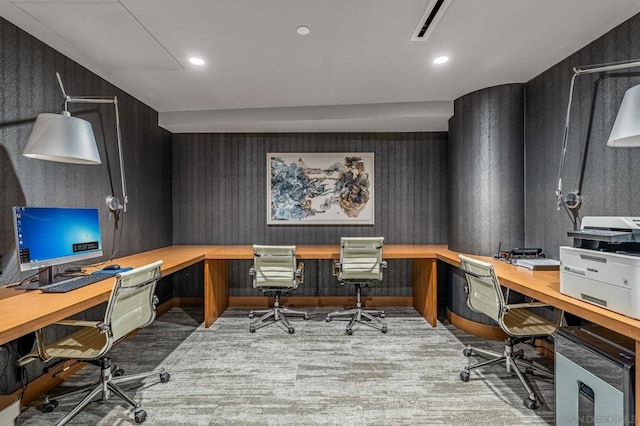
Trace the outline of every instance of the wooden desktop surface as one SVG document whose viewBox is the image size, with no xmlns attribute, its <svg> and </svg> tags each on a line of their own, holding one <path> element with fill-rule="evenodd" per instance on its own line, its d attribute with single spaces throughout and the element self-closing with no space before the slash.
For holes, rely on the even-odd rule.
<svg viewBox="0 0 640 426">
<path fill-rule="evenodd" d="M 0 345 L 27 333 L 87 309 L 107 300 L 114 280 L 109 279 L 102 282 L 64 294 L 43 294 L 39 291 L 21 291 L 10 288 L 0 288 Z M 484 257 L 477 257 L 494 263 L 496 272 L 503 285 L 538 300 L 545 302 L 590 321 L 640 341 L 640 321 L 564 295 L 559 292 L 559 273 L 555 271 L 532 271 Z M 163 259 L 162 273 L 168 275 L 204 260 L 252 259 L 253 255 L 251 245 L 176 245 L 162 248 L 116 259 L 112 263 L 135 267 L 150 263 L 159 259 Z M 459 266 L 458 253 L 436 245 L 397 245 L 389 244 L 384 246 L 384 259 L 437 259 L 455 266 Z M 339 247 L 335 245 L 301 245 L 296 247 L 299 259 L 338 259 Z M 88 267 L 89 272 L 105 265 L 100 265 L 96 268 Z"/>
<path fill-rule="evenodd" d="M 114 279 L 108 279 L 102 282 L 64 294 L 44 294 L 38 290 L 26 292 L 8 288 L 0 288 L 0 344 L 6 343 L 28 333 L 107 301 Z M 228 259 L 253 259 L 252 247 L 248 245 L 213 245 L 185 246 L 166 247 L 116 259 L 112 262 L 124 266 L 140 266 L 161 259 L 165 262 L 161 268 L 165 276 L 204 260 L 205 274 L 205 326 L 209 326 L 224 310 L 228 303 L 228 291 L 226 287 Z M 559 290 L 559 271 L 533 271 L 485 257 L 473 256 L 494 264 L 496 273 L 502 285 L 634 339 L 636 343 L 636 365 L 640 365 L 640 321 L 561 294 Z M 414 307 L 434 326 L 437 306 L 435 263 L 436 259 L 459 267 L 458 253 L 448 250 L 446 246 L 426 245 L 397 245 L 389 244 L 384 246 L 384 259 L 414 259 Z M 335 245 L 301 245 L 296 247 L 299 259 L 338 259 L 339 247 Z M 640 391 L 636 396 L 636 407 L 640 409 Z M 636 377 L 636 387 L 640 386 L 640 368 Z M 86 268 L 90 272 L 105 265 L 101 264 L 94 268 Z"/>
<path fill-rule="evenodd" d="M 28 333 L 107 301 L 113 285 L 114 277 L 70 292 L 61 294 L 51 293 L 45 294 L 38 290 L 27 291 L 10 288 L 0 288 L 0 344 L 4 344 Z M 96 267 L 86 267 L 87 272 L 91 272 L 109 264 L 116 263 L 123 267 L 136 267 L 151 263 L 159 259 L 164 261 L 162 268 L 163 275 L 167 275 L 203 260 L 208 246 L 170 246 L 130 256 L 123 257 Z"/>
</svg>

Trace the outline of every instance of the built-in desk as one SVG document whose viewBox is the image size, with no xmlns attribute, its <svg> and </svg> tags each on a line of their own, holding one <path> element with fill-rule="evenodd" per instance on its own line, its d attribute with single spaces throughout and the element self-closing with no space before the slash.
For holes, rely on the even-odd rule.
<svg viewBox="0 0 640 426">
<path fill-rule="evenodd" d="M 436 325 L 437 304 L 436 295 L 437 280 L 436 273 L 436 257 L 438 251 L 449 252 L 444 246 L 424 245 L 403 245 L 385 244 L 383 248 L 383 259 L 413 259 L 413 305 L 418 311 L 432 326 Z M 205 255 L 204 310 L 204 317 L 205 327 L 209 327 L 224 311 L 228 306 L 228 282 L 229 260 L 245 259 L 253 259 L 253 251 L 251 245 L 225 245 L 223 246 L 210 246 Z M 340 249 L 338 245 L 296 245 L 296 257 L 302 260 L 307 259 L 338 259 Z"/>
<path fill-rule="evenodd" d="M 67 293 L 58 294 L 54 293 L 45 294 L 38 290 L 27 291 L 10 288 L 0 288 L 0 344 L 4 344 L 36 330 L 100 304 L 107 301 L 113 286 L 114 277 Z M 123 266 L 136 267 L 151 263 L 159 259 L 163 259 L 162 272 L 166 276 L 203 260 L 208 246 L 170 246 L 130 256 L 119 258 L 113 261 Z M 88 272 L 99 268 L 88 267 Z"/>
<path fill-rule="evenodd" d="M 35 330 L 99 304 L 107 300 L 114 280 L 105 281 L 64 294 L 44 294 L 39 291 L 24 292 L 11 289 L 0 289 L 0 344 L 6 343 Z M 204 302 L 205 326 L 209 327 L 228 306 L 228 261 L 235 259 L 253 259 L 251 245 L 204 245 L 200 246 L 171 246 L 117 259 L 114 261 L 124 266 L 140 266 L 160 259 L 164 261 L 162 272 L 167 275 L 204 260 Z M 502 285 L 632 338 L 636 341 L 636 365 L 640 365 L 640 320 L 633 319 L 564 295 L 559 292 L 559 272 L 535 272 L 489 258 L 477 257 L 483 260 L 494 263 L 496 273 Z M 413 303 L 418 312 L 432 325 L 436 326 L 437 298 L 436 261 L 440 260 L 459 267 L 458 253 L 448 250 L 446 246 L 424 245 L 397 245 L 389 244 L 384 246 L 383 255 L 385 259 L 413 259 Z M 338 259 L 340 247 L 330 245 L 298 245 L 297 254 L 300 259 Z M 640 389 L 640 368 L 636 368 L 636 389 Z M 636 392 L 636 413 L 640 413 L 640 392 Z"/>
</svg>

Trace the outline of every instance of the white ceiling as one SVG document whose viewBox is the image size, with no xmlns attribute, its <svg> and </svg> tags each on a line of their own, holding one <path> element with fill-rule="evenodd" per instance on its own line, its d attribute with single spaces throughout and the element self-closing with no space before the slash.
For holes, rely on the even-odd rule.
<svg viewBox="0 0 640 426">
<path fill-rule="evenodd" d="M 452 100 L 475 90 L 504 83 L 526 82 L 640 11 L 640 0 L 451 0 L 426 42 L 410 40 L 431 0 L 0 0 L 0 15 L 160 112 L 159 125 L 174 132 L 377 131 L 424 131 L 447 130 L 447 120 L 453 114 Z M 431 64 L 434 57 L 445 54 L 451 57 L 450 63 L 438 66 Z M 204 67 L 192 66 L 187 59 L 194 54 L 207 61 Z M 302 24 L 311 28 L 310 36 L 298 36 L 295 29 Z M 73 83 L 62 78 L 71 95 L 91 95 L 72 92 Z"/>
</svg>

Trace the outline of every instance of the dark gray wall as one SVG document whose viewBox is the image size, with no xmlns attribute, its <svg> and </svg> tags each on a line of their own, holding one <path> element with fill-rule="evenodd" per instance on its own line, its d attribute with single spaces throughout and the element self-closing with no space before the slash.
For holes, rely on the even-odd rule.
<svg viewBox="0 0 640 426">
<path fill-rule="evenodd" d="M 461 97 L 454 102 L 454 115 L 449 123 L 449 185 L 450 189 L 449 206 L 450 217 L 448 222 L 449 236 L 448 246 L 451 250 L 478 255 L 495 255 L 500 241 L 504 248 L 522 247 L 524 240 L 524 198 L 522 189 L 524 184 L 523 168 L 524 160 L 524 84 L 510 84 L 483 89 Z"/>
<path fill-rule="evenodd" d="M 386 243 L 446 244 L 447 237 L 447 133 L 356 133 L 350 134 L 325 133 L 321 134 L 174 134 L 174 187 L 174 244 L 336 244 L 342 236 L 384 236 Z M 375 226 L 299 226 L 266 224 L 266 152 L 375 152 Z M 386 285 L 380 291 L 388 295 L 411 295 L 410 268 L 403 263 L 394 263 L 387 274 Z M 247 276 L 248 266 L 234 261 L 231 291 L 232 295 L 256 295 Z M 317 288 L 318 267 L 307 261 L 305 287 L 300 289 L 301 294 L 338 294 L 336 286 Z M 326 265 L 319 265 L 322 276 L 330 276 Z"/>
<path fill-rule="evenodd" d="M 49 162 L 25 158 L 21 155 L 37 114 L 44 112 L 60 112 L 63 98 L 54 73 L 60 71 L 67 93 L 78 96 L 117 95 L 119 99 L 123 142 L 130 202 L 124 221 L 124 229 L 117 254 L 121 256 L 172 244 L 171 185 L 171 134 L 157 126 L 157 112 L 128 95 L 16 27 L 0 17 L 0 179 L 2 186 L 0 193 L 0 253 L 3 259 L 3 271 L 0 277 L 0 285 L 17 281 L 31 274 L 18 273 L 11 210 L 13 205 L 48 206 L 95 207 L 100 209 L 103 244 L 106 252 L 110 252 L 113 244 L 113 223 L 104 204 L 104 197 L 111 193 L 107 170 L 107 158 L 116 177 L 116 193 L 120 194 L 113 105 L 70 105 L 72 114 L 90 121 L 94 128 L 103 164 L 98 166 L 87 166 Z M 18 344 L 12 341 L 0 354 L 0 371 L 5 372 L 0 379 L 0 395 L 18 388 L 18 378 L 14 363 Z M 165 298 L 171 296 L 171 279 L 158 286 Z M 33 378 L 39 371 L 34 362 L 28 377 Z M 98 309 L 86 314 L 99 318 L 102 314 Z M 105 152 L 104 140 L 108 146 L 108 156 Z"/>
<path fill-rule="evenodd" d="M 0 18 L 0 145 L 0 171 L 4 187 L 0 193 L 0 229 L 2 240 L 0 252 L 5 262 L 0 284 L 12 282 L 29 274 L 17 273 L 17 265 L 11 211 L 12 205 L 91 207 L 100 208 L 103 244 L 106 252 L 110 252 L 113 244 L 113 222 L 104 203 L 104 197 L 111 193 L 107 169 L 108 162 L 114 174 L 116 195 L 121 193 L 116 144 L 114 109 L 112 105 L 86 105 L 70 104 L 71 114 L 92 122 L 103 164 L 96 166 L 67 164 L 29 159 L 21 155 L 35 119 L 40 112 L 59 112 L 64 99 L 57 83 L 55 73 L 60 72 L 67 94 L 93 96 L 118 96 L 127 180 L 130 201 L 124 220 L 124 230 L 117 255 L 124 255 L 172 244 L 171 185 L 171 133 L 157 127 L 157 112 L 138 101 L 6 21 Z"/>
<path fill-rule="evenodd" d="M 525 242 L 527 246 L 541 247 L 551 257 L 558 258 L 560 245 L 572 245 L 565 233 L 573 227 L 565 211 L 557 211 L 555 194 L 572 67 L 640 58 L 640 14 L 631 19 L 527 83 L 526 102 L 526 123 Z M 630 87 L 640 83 L 640 68 L 600 74 L 578 76 L 575 88 L 563 188 L 565 193 L 576 189 L 579 181 L 579 172 L 585 145 L 589 142 L 583 189 L 585 204 L 580 211 L 585 215 L 638 216 L 640 211 L 640 148 L 607 148 L 606 143 L 624 93 Z"/>
</svg>

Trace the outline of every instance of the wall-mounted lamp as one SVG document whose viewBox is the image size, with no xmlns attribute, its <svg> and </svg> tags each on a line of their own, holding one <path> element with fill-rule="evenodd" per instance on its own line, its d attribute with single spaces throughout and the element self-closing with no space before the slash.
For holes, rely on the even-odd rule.
<svg viewBox="0 0 640 426">
<path fill-rule="evenodd" d="M 640 60 L 634 60 L 607 64 L 592 65 L 583 67 L 574 67 L 570 87 L 559 170 L 558 185 L 555 193 L 558 201 L 558 210 L 564 207 L 573 222 L 574 230 L 578 230 L 580 226 L 579 210 L 583 200 L 580 187 L 575 191 L 563 195 L 562 188 L 570 121 L 571 107 L 575 80 L 579 75 L 640 67 Z M 640 147 L 640 84 L 627 90 L 625 94 L 606 145 L 613 147 Z"/>
<path fill-rule="evenodd" d="M 71 116 L 66 105 L 70 103 L 113 104 L 115 109 L 116 131 L 122 189 L 123 202 L 113 195 L 106 196 L 106 203 L 111 212 L 125 211 L 128 200 L 125 177 L 119 115 L 117 97 L 73 97 L 66 94 L 59 73 L 55 73 L 65 100 L 62 114 L 42 113 L 37 117 L 23 153 L 25 157 L 61 162 L 79 164 L 101 164 L 96 142 L 91 123 L 85 120 Z"/>
</svg>

